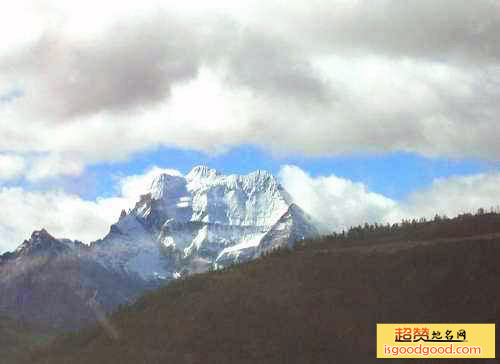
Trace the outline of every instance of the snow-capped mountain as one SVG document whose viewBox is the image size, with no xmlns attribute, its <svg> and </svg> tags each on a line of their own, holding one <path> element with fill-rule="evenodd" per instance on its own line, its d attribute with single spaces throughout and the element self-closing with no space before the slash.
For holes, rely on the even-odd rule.
<svg viewBox="0 0 500 364">
<path fill-rule="evenodd" d="M 265 252 L 280 246 L 291 245 L 297 240 L 317 236 L 318 232 L 308 215 L 298 206 L 293 203 L 290 196 L 269 172 L 257 171 L 244 176 L 234 175 L 226 176 L 204 166 L 197 166 L 184 177 L 165 174 L 156 177 L 150 188 L 130 211 L 122 213 L 118 222 L 114 224 L 106 237 L 92 244 L 92 249 L 97 259 L 107 267 L 137 274 L 147 280 L 158 278 L 171 278 L 258 257 Z"/>
<path fill-rule="evenodd" d="M 150 187 L 130 211 L 124 211 L 105 237 L 89 245 L 66 239 L 56 239 L 44 230 L 36 231 L 14 251 L 0 255 L 0 310 L 25 320 L 65 327 L 76 327 L 90 320 L 99 320 L 103 313 L 121 304 L 130 302 L 143 292 L 171 279 L 255 258 L 276 247 L 289 246 L 298 240 L 319 235 L 308 215 L 293 203 L 289 195 L 270 173 L 257 171 L 244 176 L 233 175 L 225 176 L 212 169 L 201 166 L 194 168 L 187 176 L 160 175 L 155 178 Z"/>
</svg>

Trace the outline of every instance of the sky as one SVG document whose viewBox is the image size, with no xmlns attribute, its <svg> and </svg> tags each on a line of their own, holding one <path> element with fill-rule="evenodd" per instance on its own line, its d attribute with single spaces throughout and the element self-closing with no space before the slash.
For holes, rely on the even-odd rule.
<svg viewBox="0 0 500 364">
<path fill-rule="evenodd" d="M 270 170 L 290 193 L 296 202 L 320 222 L 325 231 L 336 231 L 367 222 L 394 222 L 407 218 L 445 214 L 450 216 L 500 205 L 500 3 L 492 0 L 372 0 L 208 1 L 181 0 L 105 1 L 21 0 L 4 5 L 0 16 L 0 223 L 0 252 L 14 249 L 36 229 L 45 228 L 54 235 L 88 242 L 104 236 L 123 208 L 129 208 L 157 173 L 185 174 L 201 163 L 227 174 L 245 174 L 257 169 Z"/>
</svg>

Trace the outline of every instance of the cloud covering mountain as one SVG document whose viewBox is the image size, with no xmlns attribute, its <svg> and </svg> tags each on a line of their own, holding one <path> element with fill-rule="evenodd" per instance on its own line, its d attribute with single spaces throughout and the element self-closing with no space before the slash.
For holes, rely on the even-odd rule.
<svg viewBox="0 0 500 364">
<path fill-rule="evenodd" d="M 241 144 L 252 144 L 283 154 L 336 155 L 357 152 L 409 151 L 428 156 L 469 157 L 497 160 L 500 152 L 497 141 L 500 87 L 499 4 L 488 0 L 407 1 L 385 0 L 371 2 L 353 1 L 292 1 L 285 4 L 275 1 L 211 2 L 207 5 L 192 1 L 84 2 L 48 0 L 39 2 L 21 1 L 9 5 L 1 16 L 1 42 L 6 45 L 0 53 L 0 151 L 25 159 L 26 175 L 35 180 L 54 175 L 77 175 L 90 163 L 122 160 L 134 153 L 162 145 L 218 153 Z M 95 148 L 88 148 L 88 140 L 93 140 Z M 3 174 L 1 178 L 12 178 L 13 174 Z M 72 168 L 56 168 L 62 163 Z"/>
</svg>

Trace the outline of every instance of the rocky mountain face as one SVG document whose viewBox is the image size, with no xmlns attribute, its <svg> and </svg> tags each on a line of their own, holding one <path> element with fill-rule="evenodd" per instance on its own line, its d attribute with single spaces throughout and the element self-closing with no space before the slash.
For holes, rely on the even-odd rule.
<svg viewBox="0 0 500 364">
<path fill-rule="evenodd" d="M 290 246 L 297 240 L 317 236 L 318 232 L 309 216 L 298 206 L 293 203 L 289 195 L 270 173 L 262 171 L 257 171 L 245 176 L 232 175 L 226 176 L 204 166 L 198 166 L 184 177 L 164 174 L 155 178 L 150 189 L 130 212 L 123 212 L 118 222 L 112 226 L 109 235 L 91 245 L 97 260 L 106 266 L 116 270 L 136 273 L 144 279 L 167 279 L 256 258 L 266 252 L 280 246 Z"/>
<path fill-rule="evenodd" d="M 88 245 L 65 239 L 56 239 L 44 230 L 37 231 L 15 251 L 0 256 L 0 310 L 13 313 L 19 318 L 72 327 L 100 317 L 118 304 L 130 302 L 145 290 L 181 276 L 205 271 L 255 258 L 277 247 L 290 246 L 296 241 L 317 236 L 318 232 L 310 217 L 292 201 L 289 195 L 270 173 L 257 171 L 245 176 L 232 175 L 226 176 L 204 166 L 198 166 L 185 176 L 161 175 L 156 177 L 151 186 L 130 211 L 124 211 L 105 237 Z"/>
</svg>

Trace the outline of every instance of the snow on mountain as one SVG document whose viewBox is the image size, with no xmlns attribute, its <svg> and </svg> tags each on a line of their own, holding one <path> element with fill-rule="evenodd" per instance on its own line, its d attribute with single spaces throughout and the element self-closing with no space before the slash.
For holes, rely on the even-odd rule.
<svg viewBox="0 0 500 364">
<path fill-rule="evenodd" d="M 156 177 L 150 187 L 131 210 L 122 212 L 118 220 L 103 239 L 94 242 L 89 246 L 77 241 L 54 238 L 45 230 L 36 231 L 14 251 L 0 255 L 0 311 L 11 313 L 14 317 L 61 327 L 74 328 L 100 317 L 120 304 L 132 302 L 139 294 L 168 280 L 255 258 L 276 247 L 291 245 L 297 240 L 318 235 L 316 228 L 308 215 L 298 206 L 293 203 L 289 195 L 270 173 L 257 171 L 244 176 L 232 175 L 226 176 L 201 165 L 185 176 L 162 174 Z"/>
<path fill-rule="evenodd" d="M 175 278 L 183 274 L 205 271 L 211 267 L 220 266 L 255 258 L 265 252 L 278 246 L 291 245 L 295 240 L 316 236 L 318 232 L 308 215 L 293 203 L 290 196 L 269 172 L 257 171 L 244 176 L 234 175 L 227 176 L 205 166 L 199 166 L 192 169 L 185 177 L 166 174 L 161 174 L 154 179 L 149 190 L 142 196 L 133 209 L 122 214 L 118 222 L 112 226 L 108 236 L 92 244 L 94 255 L 105 266 L 138 275 L 146 280 Z"/>
</svg>

